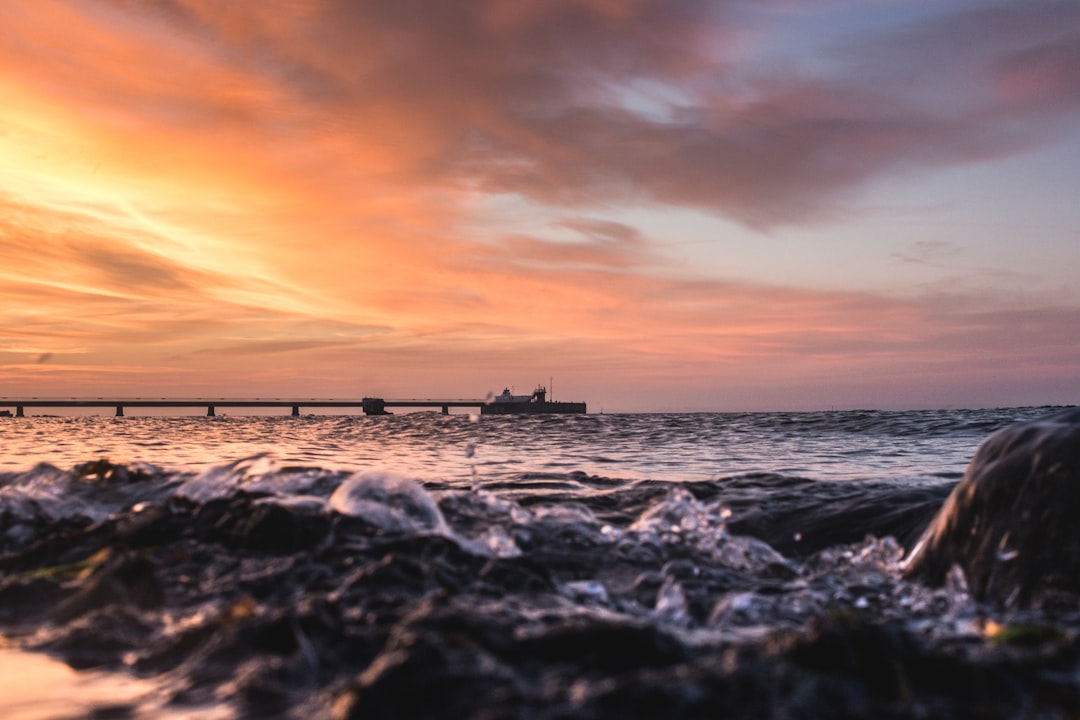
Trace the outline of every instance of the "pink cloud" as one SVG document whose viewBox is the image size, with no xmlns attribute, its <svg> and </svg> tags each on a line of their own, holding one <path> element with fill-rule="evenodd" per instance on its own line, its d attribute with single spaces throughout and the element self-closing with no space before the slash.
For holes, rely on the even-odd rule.
<svg viewBox="0 0 1080 720">
<path fill-rule="evenodd" d="M 34 60 L 22 68 L 39 82 L 80 102 L 189 134 L 209 131 L 251 153 L 236 133 L 257 132 L 269 154 L 295 163 L 299 152 L 333 153 L 371 179 L 519 194 L 551 206 L 585 208 L 606 204 L 672 204 L 701 208 L 760 228 L 827 214 L 867 183 L 892 172 L 994 159 L 1044 142 L 1062 114 L 1077 110 L 1076 66 L 1080 12 L 1074 4 L 1046 0 L 1021 7 L 999 4 L 952 12 L 833 48 L 833 75 L 743 70 L 735 49 L 725 52 L 725 37 L 743 37 L 747 21 L 731 3 L 647 0 L 618 4 L 581 0 L 444 4 L 325 2 L 243 5 L 178 0 L 113 10 L 87 1 L 45 21 L 23 12 L 5 63 Z M 681 98 L 661 120 L 626 105 L 618 92 L 643 79 L 678 88 Z M 47 37 L 59 19 L 75 44 L 63 49 Z M 40 65 L 40 45 L 53 45 L 49 62 Z M 769 42 L 768 26 L 757 29 L 758 42 Z"/>
</svg>

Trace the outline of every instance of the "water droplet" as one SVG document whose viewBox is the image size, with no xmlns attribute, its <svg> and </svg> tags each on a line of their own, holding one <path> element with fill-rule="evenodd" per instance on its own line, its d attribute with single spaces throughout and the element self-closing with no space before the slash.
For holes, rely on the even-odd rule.
<svg viewBox="0 0 1080 720">
<path fill-rule="evenodd" d="M 657 615 L 673 623 L 687 623 L 690 619 L 685 594 L 682 584 L 668 576 L 658 591 L 655 610 Z"/>
<path fill-rule="evenodd" d="M 522 552 L 512 537 L 499 525 L 490 526 L 481 541 L 494 556 L 500 558 L 513 558 L 522 556 Z"/>
<path fill-rule="evenodd" d="M 609 601 L 609 596 L 605 586 L 601 582 L 593 580 L 582 580 L 565 583 L 562 587 L 563 592 L 579 601 L 586 601 L 590 600 L 605 603 Z"/>
</svg>

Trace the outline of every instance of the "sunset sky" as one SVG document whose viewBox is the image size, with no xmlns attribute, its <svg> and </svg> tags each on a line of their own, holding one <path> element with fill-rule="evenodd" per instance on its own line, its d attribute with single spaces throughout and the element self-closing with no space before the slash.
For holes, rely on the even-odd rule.
<svg viewBox="0 0 1080 720">
<path fill-rule="evenodd" d="M 523 393 L 553 377 L 555 399 L 587 400 L 591 411 L 917 408 L 1080 403 L 1080 3 L 898 0 L 237 0 L 10 0 L 0 6 L 0 396 L 479 397 L 508 385 Z"/>
</svg>

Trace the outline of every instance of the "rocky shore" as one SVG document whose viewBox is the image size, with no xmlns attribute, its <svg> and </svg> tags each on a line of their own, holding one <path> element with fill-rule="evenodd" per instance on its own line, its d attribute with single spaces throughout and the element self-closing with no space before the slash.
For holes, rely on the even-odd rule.
<svg viewBox="0 0 1080 720">
<path fill-rule="evenodd" d="M 114 670 L 157 681 L 174 707 L 229 706 L 238 717 L 267 718 L 813 718 L 1067 718 L 1080 714 L 1080 612 L 1073 508 L 1079 413 L 1001 431 L 987 442 L 958 486 L 799 485 L 802 480 L 760 476 L 685 485 L 638 483 L 567 503 L 507 502 L 485 493 L 421 488 L 405 481 L 325 475 L 325 495 L 287 502 L 244 490 L 206 499 L 158 491 L 105 519 L 49 519 L 5 511 L 0 559 L 0 631 L 17 647 L 49 653 L 75 667 Z M 169 484 L 149 471 L 101 463 L 76 467 L 71 479 L 103 493 L 134 485 L 161 489 Z M 791 482 L 789 499 L 754 505 L 754 483 Z M 134 703 L 100 709 L 103 717 L 139 717 Z M 905 566 L 903 558 L 926 528 L 923 540 Z M 792 517 L 801 517 L 799 534 L 790 533 Z"/>
</svg>

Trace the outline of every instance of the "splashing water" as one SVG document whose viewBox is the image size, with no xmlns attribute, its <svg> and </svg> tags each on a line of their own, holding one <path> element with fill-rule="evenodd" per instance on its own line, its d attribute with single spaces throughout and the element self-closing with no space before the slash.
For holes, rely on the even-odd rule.
<svg viewBox="0 0 1080 720">
<path fill-rule="evenodd" d="M 329 498 L 328 507 L 338 513 L 362 519 L 374 527 L 388 531 L 420 533 L 446 533 L 448 528 L 441 512 L 429 494 L 414 480 L 386 471 L 373 471 L 360 474 L 343 482 Z"/>
</svg>

